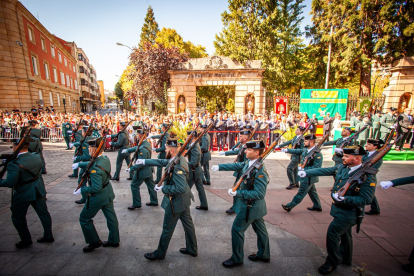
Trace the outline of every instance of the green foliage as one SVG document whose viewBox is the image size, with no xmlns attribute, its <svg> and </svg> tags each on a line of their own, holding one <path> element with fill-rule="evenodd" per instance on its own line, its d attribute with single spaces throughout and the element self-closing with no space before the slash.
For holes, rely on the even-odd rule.
<svg viewBox="0 0 414 276">
<path fill-rule="evenodd" d="M 287 141 L 292 140 L 296 135 L 296 130 L 297 126 L 296 125 L 295 127 L 288 129 L 284 135 L 283 136 L 286 140 Z M 279 133 L 280 135 L 284 132 L 280 130 L 275 130 L 274 133 Z M 291 148 L 291 145 L 288 146 Z"/>
<path fill-rule="evenodd" d="M 170 128 L 170 132 L 173 133 L 174 137 L 176 137 L 180 143 L 184 143 L 187 136 L 187 131 L 190 131 L 191 129 L 191 122 L 186 125 L 182 126 L 178 121 L 174 121 L 173 124 L 174 125 Z"/>
<path fill-rule="evenodd" d="M 121 100 L 124 98 L 124 92 L 122 88 L 122 85 L 120 81 L 118 81 L 115 86 L 114 91 L 116 97 Z"/>
<path fill-rule="evenodd" d="M 141 30 L 140 41 L 139 45 L 141 48 L 147 43 L 154 44 L 156 39 L 157 34 L 159 31 L 158 23 L 155 20 L 154 14 L 153 10 L 151 6 L 149 6 L 147 12 L 146 16 L 144 20 L 145 22 Z"/>
<path fill-rule="evenodd" d="M 198 58 L 207 57 L 208 55 L 204 46 L 198 45 L 197 46 L 193 44 L 189 41 L 184 41 L 182 37 L 179 35 L 175 29 L 165 28 L 165 26 L 162 30 L 157 33 L 156 42 L 160 44 L 164 45 L 165 48 L 177 47 L 181 53 L 188 53 L 190 56 L 190 58 Z"/>
<path fill-rule="evenodd" d="M 116 101 L 116 97 L 108 97 L 107 100 L 108 103 L 111 103 Z"/>
<path fill-rule="evenodd" d="M 226 110 L 230 112 L 234 112 L 235 110 L 235 102 L 233 98 L 228 98 L 226 106 Z"/>
<path fill-rule="evenodd" d="M 229 103 L 229 99 L 232 99 L 233 103 L 233 112 L 234 108 L 235 86 L 197 86 L 196 91 L 197 99 L 196 97 L 197 104 L 196 102 L 198 108 L 206 108 L 210 112 L 224 108 L 228 110 L 227 106 Z"/>
</svg>

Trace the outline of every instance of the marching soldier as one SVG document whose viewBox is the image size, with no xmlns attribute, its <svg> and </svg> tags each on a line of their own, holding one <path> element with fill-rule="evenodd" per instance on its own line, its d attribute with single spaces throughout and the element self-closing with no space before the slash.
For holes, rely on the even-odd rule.
<svg viewBox="0 0 414 276">
<path fill-rule="evenodd" d="M 367 117 L 364 117 L 362 122 L 357 124 L 355 128 L 356 133 L 364 127 L 367 126 L 367 128 L 363 131 L 359 133 L 358 138 L 358 144 L 364 147 L 368 138 L 369 138 L 369 134 L 371 129 L 371 124 L 369 121 L 371 120 Z"/>
<path fill-rule="evenodd" d="M 166 142 L 169 138 L 169 133 L 166 133 L 163 137 L 161 142 L 160 143 L 160 147 L 158 148 L 153 148 L 152 150 L 158 153 L 157 159 L 165 159 L 166 157 Z M 155 139 L 161 139 L 162 136 L 166 131 L 168 127 L 168 124 L 163 123 L 161 127 L 161 129 L 162 135 L 156 135 L 148 137 L 148 138 Z M 162 167 L 157 167 L 157 170 L 155 183 L 159 183 L 161 179 L 162 175 Z"/>
<path fill-rule="evenodd" d="M 118 247 L 120 242 L 119 233 L 118 222 L 113 203 L 115 196 L 110 180 L 111 165 L 108 157 L 101 155 L 102 151 L 98 156 L 88 172 L 88 181 L 89 185 L 74 191 L 76 195 L 82 194 L 82 197 L 87 197 L 87 204 L 85 204 L 80 214 L 79 220 L 84 235 L 85 241 L 88 245 L 83 248 L 83 252 L 88 253 L 99 247 Z M 93 223 L 93 219 L 99 211 L 101 209 L 107 221 L 107 225 L 109 232 L 107 241 L 102 242 L 97 232 Z M 99 138 L 88 141 L 89 147 L 89 154 L 92 155 L 96 154 L 96 150 L 104 137 Z M 83 162 L 78 165 L 82 168 L 86 168 L 89 162 Z"/>
<path fill-rule="evenodd" d="M 130 210 L 141 208 L 140 186 L 145 182 L 150 196 L 150 202 L 145 203 L 148 206 L 158 206 L 157 194 L 154 189 L 155 185 L 153 178 L 153 168 L 149 167 L 145 167 L 139 170 L 137 166 L 132 166 L 128 169 L 126 169 L 126 173 L 134 172 L 133 177 L 131 184 L 131 188 L 133 203 L 127 208 Z M 151 159 L 151 145 L 148 140 L 144 140 L 141 145 L 138 151 L 138 159 Z M 137 126 L 133 126 L 137 132 L 137 144 L 144 134 L 144 129 Z M 123 150 L 122 153 L 125 154 L 129 154 L 134 152 L 138 149 L 136 145 L 135 147 Z"/>
<path fill-rule="evenodd" d="M 252 261 L 270 262 L 270 257 L 269 240 L 268 233 L 263 218 L 267 213 L 265 197 L 269 177 L 264 164 L 242 182 L 239 189 L 235 192 L 231 189 L 228 191 L 230 195 L 237 198 L 234 208 L 237 215 L 234 220 L 232 227 L 232 257 L 221 264 L 225 267 L 230 268 L 242 265 L 244 260 L 244 233 L 251 224 L 257 236 L 258 252 L 247 257 Z M 249 161 L 226 164 L 214 165 L 212 168 L 213 171 L 235 171 L 243 173 L 254 163 L 254 160 L 258 159 L 265 149 L 265 146 L 262 140 L 246 141 L 246 156 Z"/>
<path fill-rule="evenodd" d="M 65 141 L 67 147 L 66 150 L 70 150 L 70 142 L 72 134 L 72 125 L 69 121 L 68 123 L 68 118 L 66 115 L 64 118 L 64 123 L 62 123 L 61 127 L 62 135 Z"/>
<path fill-rule="evenodd" d="M 297 179 L 298 165 L 300 161 L 300 155 L 298 155 L 292 154 L 290 160 L 291 158 L 291 160 L 287 168 L 287 174 L 290 184 L 285 189 L 299 188 L 298 182 Z M 293 139 L 279 145 L 274 148 L 282 148 L 292 144 L 292 149 L 303 149 L 304 145 L 303 137 L 302 136 L 303 132 L 305 129 L 304 127 L 298 126 L 295 131 L 296 136 Z"/>
<path fill-rule="evenodd" d="M 211 145 L 211 137 L 209 133 L 205 133 L 201 139 L 200 142 L 200 147 L 202 155 L 201 158 L 201 164 L 203 172 L 202 177 L 202 181 L 203 185 L 211 185 L 210 179 L 209 166 L 209 162 L 211 159 L 210 145 Z M 199 126 L 202 129 L 206 129 L 210 125 L 204 124 Z"/>
<path fill-rule="evenodd" d="M 363 212 L 365 205 L 370 205 L 375 192 L 376 180 L 372 174 L 366 174 L 365 180 L 359 185 L 352 186 L 346 193 L 344 197 L 339 196 L 337 192 L 346 184 L 348 179 L 353 176 L 358 169 L 362 166 L 362 158 L 367 152 L 360 146 L 351 146 L 343 148 L 343 164 L 341 165 L 328 168 L 320 168 L 302 171 L 298 173 L 301 177 L 328 176 L 335 176 L 335 182 L 333 187 L 331 196 L 333 201 L 330 213 L 334 218 L 328 228 L 326 243 L 328 255 L 325 263 L 317 270 L 324 275 L 329 274 L 341 264 L 352 265 L 352 227 L 361 223 L 363 216 Z"/>
<path fill-rule="evenodd" d="M 397 119 L 395 114 L 396 114 L 397 109 L 393 107 L 391 107 L 389 112 L 385 114 L 381 117 L 380 122 L 381 127 L 380 130 L 381 136 L 381 140 L 386 141 L 388 136 L 391 131 L 391 130 L 395 128 L 394 125 L 396 123 Z"/>
<path fill-rule="evenodd" d="M 79 146 L 82 139 L 83 135 L 81 130 L 86 123 L 87 126 L 87 122 L 85 121 L 80 121 L 78 125 L 77 124 L 77 129 L 75 134 L 74 137 L 74 143 L 70 143 L 69 146 L 71 149 L 75 144 L 78 145 Z M 74 178 L 78 178 L 79 172 L 79 168 L 75 168 L 77 169 L 73 169 L 73 171 L 72 175 L 70 175 L 67 177 Z M 74 157 L 76 157 L 75 155 L 77 151 L 77 146 L 75 148 Z"/>
<path fill-rule="evenodd" d="M 157 250 L 151 253 L 145 253 L 144 258 L 151 260 L 160 260 L 164 259 L 177 222 L 180 219 L 184 227 L 186 243 L 186 248 L 181 248 L 180 253 L 190 255 L 194 257 L 198 256 L 197 242 L 193 223 L 189 207 L 191 203 L 192 196 L 190 188 L 187 183 L 189 179 L 189 169 L 188 164 L 184 157 L 180 155 L 178 163 L 174 166 L 174 170 L 168 174 L 162 186 L 156 186 L 155 189 L 158 192 L 164 192 L 164 197 L 161 206 L 165 211 L 163 225 L 163 229 Z M 156 160 L 150 159 L 140 159 L 135 164 L 139 166 L 159 166 L 166 167 L 169 163 L 169 159 L 160 159 Z M 166 150 L 168 154 L 172 159 L 176 156 L 179 150 L 179 145 L 177 140 L 173 139 L 168 139 L 166 143 Z"/>
<path fill-rule="evenodd" d="M 394 186 L 397 186 L 409 184 L 413 184 L 414 182 L 414 176 L 412 176 L 408 177 L 400 178 L 389 181 L 382 181 L 381 180 L 380 185 L 382 189 L 387 189 Z M 409 263 L 407 264 L 403 264 L 402 266 L 403 270 L 409 273 L 414 274 L 414 248 L 413 248 L 409 257 Z"/>
<path fill-rule="evenodd" d="M 327 142 L 324 143 L 323 146 L 335 145 L 336 146 L 335 150 L 335 154 L 334 154 L 332 159 L 335 163 L 335 166 L 339 164 L 342 164 L 342 152 L 340 148 L 339 148 L 344 142 L 347 138 L 351 136 L 351 135 L 354 131 L 349 127 L 344 127 L 341 133 L 341 135 L 342 137 L 336 140 Z M 352 139 L 351 141 L 346 144 L 348 145 L 354 145 L 354 141 Z"/>
<path fill-rule="evenodd" d="M 377 110 L 373 116 L 372 117 L 372 123 L 373 125 L 372 130 L 371 134 L 372 132 L 371 138 L 374 139 L 379 139 L 380 137 L 380 126 L 381 112 Z"/>
<path fill-rule="evenodd" d="M 120 172 L 122 167 L 122 163 L 125 159 L 126 164 L 129 165 L 130 161 L 130 157 L 131 156 L 122 154 L 122 150 L 130 148 L 129 143 L 129 136 L 125 127 L 126 123 L 121 121 L 120 126 L 124 128 L 117 134 L 108 135 L 107 138 L 111 137 L 112 139 L 116 137 L 118 137 L 116 142 L 110 142 L 109 144 L 113 147 L 119 147 L 116 163 L 116 170 L 114 176 L 110 179 L 113 180 L 119 181 Z M 130 173 L 130 177 L 126 180 L 132 180 L 132 173 Z"/>
<path fill-rule="evenodd" d="M 195 183 L 195 185 L 199 195 L 200 202 L 200 206 L 196 206 L 196 209 L 201 210 L 208 210 L 208 204 L 206 195 L 202 180 L 203 171 L 202 171 L 200 163 L 202 158 L 200 145 L 197 143 L 194 148 L 189 151 L 188 154 L 189 178 L 188 184 L 190 188 L 190 190 Z M 201 133 L 196 133 L 191 140 L 193 144 L 197 138 Z M 192 131 L 188 131 L 187 134 L 188 136 L 191 135 Z M 188 149 L 192 144 L 189 144 Z"/>
<path fill-rule="evenodd" d="M 367 155 L 365 155 L 362 159 L 362 163 L 369 162 L 371 159 L 373 154 L 385 144 L 383 140 L 377 139 L 368 139 L 365 148 L 366 152 L 367 150 Z M 371 210 L 367 212 L 365 212 L 365 214 L 370 215 L 375 215 L 380 214 L 380 209 L 378 201 L 374 193 L 373 199 L 371 205 Z M 373 166 L 375 169 L 379 169 L 382 165 L 383 163 L 383 159 L 381 159 Z M 376 175 L 372 175 L 375 177 L 376 179 Z"/>
<path fill-rule="evenodd" d="M 28 247 L 33 244 L 29 230 L 27 226 L 26 216 L 28 208 L 31 205 L 41 221 L 44 231 L 43 236 L 36 241 L 39 243 L 52 243 L 54 240 L 52 232 L 52 221 L 46 205 L 46 192 L 43 180 L 41 175 L 42 167 L 42 161 L 39 154 L 29 152 L 29 143 L 35 141 L 31 138 L 27 138 L 26 142 L 15 160 L 10 161 L 7 165 L 7 179 L 0 179 L 0 187 L 5 187 L 12 188 L 12 197 L 10 209 L 12 222 L 20 237 L 21 240 L 14 245 L 19 249 Z M 16 151 L 19 140 L 13 141 L 13 150 Z"/>
<path fill-rule="evenodd" d="M 32 127 L 31 132 L 31 138 L 32 138 L 37 141 L 31 142 L 28 151 L 38 153 L 42 161 L 42 174 L 47 174 L 46 167 L 45 168 L 46 165 L 43 154 L 43 147 L 41 141 L 41 130 L 37 128 L 36 127 L 38 123 L 37 120 L 32 120 L 28 122 L 31 127 Z"/>
<path fill-rule="evenodd" d="M 313 206 L 306 208 L 310 211 L 315 211 L 322 212 L 321 204 L 315 187 L 315 183 L 319 181 L 319 177 L 301 177 L 299 190 L 291 202 L 285 205 L 282 204 L 282 208 L 286 211 L 289 212 L 296 206 L 301 203 L 307 193 L 308 194 L 313 203 Z M 315 135 L 312 134 L 305 136 L 304 149 L 283 149 L 281 151 L 300 156 L 302 163 L 303 163 L 305 159 L 310 153 L 315 146 L 315 140 L 317 139 Z M 311 156 L 310 161 L 307 162 L 304 169 L 322 168 L 323 157 L 322 154 L 319 150 Z"/>
<path fill-rule="evenodd" d="M 245 151 L 244 153 L 239 155 L 239 153 L 245 146 L 248 139 L 251 134 L 252 133 L 248 130 L 244 130 L 240 132 L 240 137 L 239 141 L 230 151 L 222 152 L 219 153 L 220 156 L 225 156 L 238 155 L 238 160 L 236 161 L 241 163 L 246 161 L 247 160 Z M 237 198 L 233 197 L 233 205 L 227 210 L 226 211 L 227 214 L 231 214 L 235 213 L 234 208 L 236 199 Z M 236 177 L 235 183 L 238 181 L 242 173 L 238 171 L 235 171 L 232 175 Z"/>
</svg>

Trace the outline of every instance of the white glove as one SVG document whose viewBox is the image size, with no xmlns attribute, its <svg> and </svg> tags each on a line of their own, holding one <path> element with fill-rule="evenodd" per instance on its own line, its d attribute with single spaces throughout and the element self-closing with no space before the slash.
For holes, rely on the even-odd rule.
<svg viewBox="0 0 414 276">
<path fill-rule="evenodd" d="M 138 159 L 135 164 L 138 165 L 145 165 L 145 160 L 143 159 Z"/>
<path fill-rule="evenodd" d="M 128 152 L 128 150 L 126 149 L 124 149 L 120 152 L 123 154 L 129 153 Z"/>
<path fill-rule="evenodd" d="M 232 191 L 234 190 L 230 189 L 228 191 L 229 195 L 233 196 L 233 197 L 237 195 L 237 191 L 235 192 Z"/>
<path fill-rule="evenodd" d="M 130 168 L 125 169 L 126 172 L 129 173 L 130 172 Z"/>
<path fill-rule="evenodd" d="M 81 193 L 81 188 L 77 190 L 75 189 L 73 192 L 74 195 L 80 195 Z"/>
<path fill-rule="evenodd" d="M 332 196 L 336 201 L 340 201 L 339 202 L 344 200 L 345 198 L 338 195 L 338 193 L 333 193 Z"/>
<path fill-rule="evenodd" d="M 79 168 L 79 163 L 75 163 L 73 164 L 72 165 L 72 169 L 75 170 L 78 168 Z"/>
<path fill-rule="evenodd" d="M 274 149 L 279 149 L 280 147 L 280 145 L 278 145 L 274 147 L 276 148 Z"/>
<path fill-rule="evenodd" d="M 72 148 L 74 144 L 71 142 L 69 144 L 69 148 Z"/>
<path fill-rule="evenodd" d="M 343 149 L 339 148 L 335 148 L 334 152 L 335 150 L 335 153 L 342 154 L 343 154 Z"/>
<path fill-rule="evenodd" d="M 155 191 L 157 192 L 161 192 L 162 188 L 163 187 L 159 187 L 157 184 L 154 188 Z"/>
<path fill-rule="evenodd" d="M 112 145 L 112 142 L 109 142 L 109 145 Z"/>
<path fill-rule="evenodd" d="M 213 165 L 212 168 L 213 173 L 214 172 L 219 171 L 219 166 L 217 165 Z"/>
<path fill-rule="evenodd" d="M 306 172 L 302 170 L 300 171 L 298 171 L 298 176 L 302 178 L 306 177 Z"/>
<path fill-rule="evenodd" d="M 223 151 L 221 152 L 219 152 L 219 156 L 224 156 L 225 154 L 225 152 Z"/>
<path fill-rule="evenodd" d="M 68 130 L 67 133 L 72 133 L 72 131 Z"/>
<path fill-rule="evenodd" d="M 387 189 L 393 186 L 393 183 L 390 181 L 382 181 L 381 180 L 380 185 L 382 189 Z"/>
<path fill-rule="evenodd" d="M 298 171 L 303 171 L 304 169 L 305 168 L 301 168 L 303 167 L 299 165 L 298 167 Z"/>
<path fill-rule="evenodd" d="M 391 128 L 389 129 L 395 129 L 395 126 L 393 125 L 389 127 Z"/>
<path fill-rule="evenodd" d="M 106 138 L 111 138 L 111 135 L 106 135 Z"/>
<path fill-rule="evenodd" d="M 288 151 L 288 149 L 287 148 L 283 148 L 282 147 L 281 152 L 287 153 Z"/>
<path fill-rule="evenodd" d="M 76 159 L 76 157 L 72 157 L 73 161 L 77 160 Z"/>
<path fill-rule="evenodd" d="M 157 148 L 152 148 L 152 151 L 155 151 L 156 149 Z"/>
</svg>

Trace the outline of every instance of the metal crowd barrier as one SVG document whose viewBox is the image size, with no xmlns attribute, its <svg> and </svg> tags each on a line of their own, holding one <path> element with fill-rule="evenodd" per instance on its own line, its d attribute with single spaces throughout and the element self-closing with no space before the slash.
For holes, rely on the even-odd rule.
<svg viewBox="0 0 414 276">
<path fill-rule="evenodd" d="M 43 127 L 39 130 L 41 130 L 41 135 L 40 139 L 43 141 L 50 142 L 60 142 L 64 140 L 63 138 L 61 129 L 58 127 L 49 128 L 47 127 Z M 1 127 L 0 130 L 0 142 L 10 142 L 13 140 L 11 139 L 16 139 L 20 138 L 20 128 L 18 127 Z"/>
</svg>

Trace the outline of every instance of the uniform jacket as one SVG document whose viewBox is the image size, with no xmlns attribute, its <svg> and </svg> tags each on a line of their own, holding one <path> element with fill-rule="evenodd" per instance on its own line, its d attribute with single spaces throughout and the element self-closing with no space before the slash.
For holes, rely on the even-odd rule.
<svg viewBox="0 0 414 276">
<path fill-rule="evenodd" d="M 322 167 L 323 157 L 321 152 L 320 152 L 313 154 L 313 159 L 309 160 L 305 166 L 305 170 L 316 168 L 320 168 Z M 303 163 L 305 159 L 309 154 L 307 148 L 302 148 L 304 149 L 288 149 L 288 153 L 289 153 L 300 156 L 301 160 L 300 163 Z M 319 177 L 310 177 L 306 176 L 305 178 L 299 178 L 299 181 L 303 182 L 307 180 L 309 180 L 309 184 L 313 184 L 318 182 L 319 181 Z"/>
<path fill-rule="evenodd" d="M 72 124 L 68 122 L 69 123 L 62 123 L 61 128 L 62 132 L 62 136 L 65 137 L 69 137 L 73 134 L 71 133 L 66 132 L 69 131 L 73 131 Z"/>
<path fill-rule="evenodd" d="M 401 185 L 410 184 L 414 183 L 414 176 L 412 176 L 408 177 L 400 178 L 392 180 L 391 181 L 393 184 L 393 186 L 397 186 Z"/>
<path fill-rule="evenodd" d="M 128 149 L 129 147 L 129 138 L 127 134 L 126 135 L 126 131 L 121 131 L 123 132 L 119 133 L 117 141 L 112 143 L 112 146 L 117 147 L 119 147 L 119 152 L 120 152 L 124 149 Z M 111 138 L 115 138 L 117 135 L 118 134 L 113 134 L 112 133 Z"/>
<path fill-rule="evenodd" d="M 76 163 L 79 162 L 83 162 L 88 161 L 91 159 L 91 155 L 89 153 L 89 146 L 88 141 L 94 138 L 90 136 L 88 136 L 82 144 L 83 145 L 80 145 L 80 142 L 77 142 L 73 144 L 77 149 L 80 146 L 82 147 L 81 151 L 81 155 L 75 157 L 77 158 L 73 161 Z M 75 154 L 77 150 L 76 148 L 75 152 Z"/>
<path fill-rule="evenodd" d="M 347 137 L 344 138 L 342 137 L 338 139 L 333 141 L 330 141 L 323 143 L 323 146 L 335 145 L 336 147 L 340 147 L 344 141 Z M 332 160 L 336 163 L 342 163 L 342 157 L 335 154 L 334 153 Z M 348 139 L 351 140 L 351 141 L 346 144 L 350 146 L 354 145 L 354 140 L 352 139 Z"/>
<path fill-rule="evenodd" d="M 282 148 L 289 145 L 294 145 L 297 139 L 299 139 L 298 136 L 295 136 L 293 139 L 279 145 L 280 148 Z M 304 147 L 304 141 L 303 136 L 301 136 L 301 140 L 298 144 L 297 148 L 299 149 L 303 149 Z M 299 162 L 300 160 L 300 155 L 291 155 L 291 160 L 295 162 Z"/>
<path fill-rule="evenodd" d="M 381 117 L 380 122 L 381 125 L 380 132 L 385 133 L 390 133 L 391 131 L 390 127 L 395 124 L 397 119 L 396 116 L 389 114 L 391 113 L 386 113 Z"/>
<path fill-rule="evenodd" d="M 157 158 L 161 159 L 165 158 L 166 154 L 166 143 L 170 135 L 167 133 L 162 140 L 160 144 L 160 147 L 155 150 L 155 151 L 159 153 L 157 157 Z M 156 135 L 151 137 L 154 139 L 160 139 L 162 135 Z"/>
<path fill-rule="evenodd" d="M 209 134 L 207 133 L 205 133 L 201 139 L 200 141 L 200 145 L 202 154 L 201 163 L 202 165 L 211 160 L 211 152 L 209 151 L 210 147 L 211 139 Z"/>
<path fill-rule="evenodd" d="M 372 121 L 373 129 L 379 129 L 381 125 L 380 122 L 380 118 L 379 116 L 375 114 L 375 115 L 372 116 Z"/>
<path fill-rule="evenodd" d="M 200 164 L 201 160 L 201 149 L 198 143 L 197 143 L 194 148 L 190 151 L 189 152 L 187 156 L 188 158 L 188 163 L 190 174 L 190 178 L 193 178 L 195 181 L 194 177 L 201 177 L 203 172 L 202 171 Z M 187 146 L 187 150 L 189 147 L 191 146 Z"/>
<path fill-rule="evenodd" d="M 368 124 L 367 128 L 358 135 L 358 140 L 366 141 L 369 137 L 369 135 L 371 126 L 368 122 Z M 356 132 L 362 129 L 366 124 L 365 122 L 360 122 L 362 123 L 357 124 L 355 128 L 355 130 Z"/>
<path fill-rule="evenodd" d="M 140 179 L 145 179 L 151 177 L 153 172 L 153 168 L 149 167 L 142 167 L 139 171 L 137 165 L 130 166 L 130 170 L 133 171 L 138 170 L 137 172 L 134 176 L 135 178 Z M 138 159 L 151 159 L 151 145 L 149 141 L 145 140 L 144 140 L 139 148 Z M 136 151 L 137 147 L 136 145 L 135 147 L 127 149 L 128 153 L 133 153 Z"/>
</svg>

